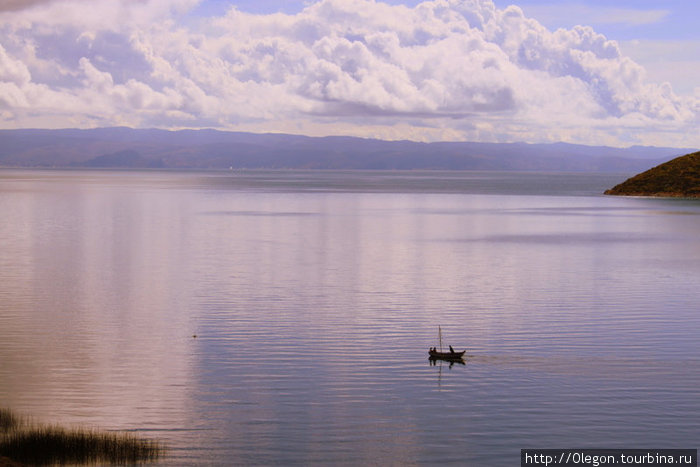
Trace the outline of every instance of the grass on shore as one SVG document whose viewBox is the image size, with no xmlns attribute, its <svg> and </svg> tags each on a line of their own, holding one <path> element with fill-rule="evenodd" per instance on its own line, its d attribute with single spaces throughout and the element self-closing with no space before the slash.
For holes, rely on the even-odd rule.
<svg viewBox="0 0 700 467">
<path fill-rule="evenodd" d="M 11 430 L 16 430 L 21 424 L 21 419 L 9 410 L 7 409 L 0 408 L 0 434 L 4 433 Z"/>
<path fill-rule="evenodd" d="M 106 432 L 85 428 L 67 428 L 51 425 L 38 425 L 30 423 L 6 409 L 0 409 L 0 457 L 6 457 L 17 462 L 42 465 L 49 464 L 100 464 L 104 463 L 123 464 L 130 464 L 156 461 L 164 453 L 164 448 L 157 441 L 138 438 L 131 433 Z"/>
</svg>

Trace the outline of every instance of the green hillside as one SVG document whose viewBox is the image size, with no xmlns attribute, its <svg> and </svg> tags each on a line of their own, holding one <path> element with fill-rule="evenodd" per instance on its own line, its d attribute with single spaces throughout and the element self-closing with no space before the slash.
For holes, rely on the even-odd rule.
<svg viewBox="0 0 700 467">
<path fill-rule="evenodd" d="M 689 198 L 700 198 L 700 151 L 676 158 L 637 175 L 606 191 L 605 194 L 612 195 L 635 196 L 680 197 Z"/>
</svg>

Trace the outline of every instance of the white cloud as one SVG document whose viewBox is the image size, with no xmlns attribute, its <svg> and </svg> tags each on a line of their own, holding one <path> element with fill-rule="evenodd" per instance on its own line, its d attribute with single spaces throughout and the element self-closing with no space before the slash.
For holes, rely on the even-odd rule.
<svg viewBox="0 0 700 467">
<path fill-rule="evenodd" d="M 0 82 L 7 82 L 22 86 L 27 83 L 32 79 L 30 73 L 26 65 L 22 62 L 9 56 L 0 43 Z"/>
<path fill-rule="evenodd" d="M 98 0 L 88 5 L 79 0 L 0 14 L 0 120 L 4 127 L 47 125 L 53 126 L 127 124 L 134 126 L 187 127 L 206 126 L 264 131 L 286 131 L 319 134 L 337 133 L 409 139 L 560 140 L 597 144 L 651 144 L 700 146 L 694 130 L 698 122 L 698 95 L 676 96 L 668 85 L 649 82 L 645 69 L 621 53 L 619 45 L 585 26 L 552 32 L 514 6 L 499 11 L 490 0 L 432 0 L 411 8 L 369 0 L 321 0 L 295 15 L 249 15 L 232 8 L 226 15 L 199 26 L 183 26 L 177 16 L 197 1 L 136 0 L 129 2 Z"/>
</svg>

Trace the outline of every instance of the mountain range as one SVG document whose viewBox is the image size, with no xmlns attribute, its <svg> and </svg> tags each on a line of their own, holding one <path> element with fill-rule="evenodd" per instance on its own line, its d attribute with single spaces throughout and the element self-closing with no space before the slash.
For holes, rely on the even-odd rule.
<svg viewBox="0 0 700 467">
<path fill-rule="evenodd" d="M 618 148 L 557 143 L 548 144 L 502 143 L 389 141 L 342 136 L 314 137 L 284 134 L 263 134 L 209 130 L 180 130 L 115 128 L 49 130 L 41 129 L 0 130 L 0 166 L 7 167 L 160 168 L 201 169 L 383 169 L 390 170 L 415 169 L 460 170 L 568 171 L 573 172 L 638 172 L 694 150 L 687 149 L 638 146 Z"/>
</svg>

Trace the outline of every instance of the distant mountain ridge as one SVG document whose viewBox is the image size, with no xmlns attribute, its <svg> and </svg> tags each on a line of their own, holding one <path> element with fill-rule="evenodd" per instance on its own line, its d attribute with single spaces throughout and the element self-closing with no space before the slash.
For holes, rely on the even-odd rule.
<svg viewBox="0 0 700 467">
<path fill-rule="evenodd" d="M 38 129 L 0 130 L 0 167 L 58 167 L 236 169 L 368 169 L 505 170 L 528 171 L 617 172 L 637 172 L 693 150 L 636 146 L 628 148 L 597 147 L 562 143 L 547 144 L 448 142 L 423 143 L 410 141 L 389 141 L 339 136 L 317 137 L 283 134 L 263 134 L 209 130 L 176 130 L 116 128 L 46 130 Z"/>
<path fill-rule="evenodd" d="M 610 195 L 637 196 L 675 197 L 692 198 L 700 198 L 700 151 L 679 157 L 641 173 L 633 177 L 605 192 Z"/>
</svg>

